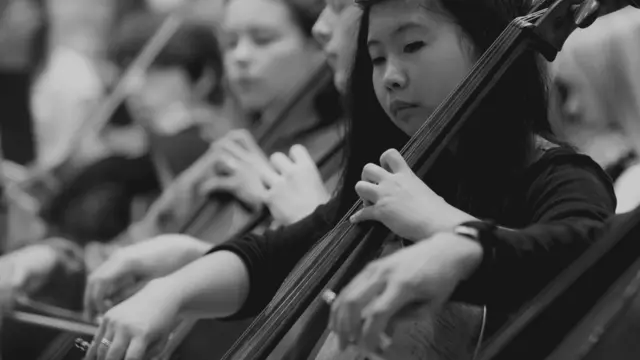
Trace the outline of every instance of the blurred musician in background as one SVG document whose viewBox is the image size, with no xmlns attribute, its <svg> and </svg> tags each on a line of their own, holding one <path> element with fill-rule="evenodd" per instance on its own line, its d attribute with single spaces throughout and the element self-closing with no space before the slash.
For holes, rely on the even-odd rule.
<svg viewBox="0 0 640 360">
<path fill-rule="evenodd" d="M 342 4 L 338 7 L 331 7 L 315 1 L 295 1 L 271 2 L 235 0 L 227 5 L 222 29 L 225 35 L 225 56 L 230 86 L 243 109 L 258 123 L 270 117 L 265 116 L 285 100 L 286 91 L 296 82 L 301 82 L 313 63 L 321 56 L 320 49 L 312 37 L 312 27 L 321 9 L 325 8 L 313 32 L 328 52 L 329 62 L 336 71 L 335 86 L 343 90 L 345 76 L 349 69 L 349 34 L 354 35 L 360 9 Z M 240 148 L 224 139 L 216 144 L 222 152 L 212 151 L 189 180 L 185 177 L 184 189 L 193 189 L 200 179 L 210 177 L 211 165 L 215 163 L 226 167 L 239 166 L 243 167 L 224 179 L 213 179 L 206 184 L 233 192 L 246 202 L 267 206 L 278 225 L 291 224 L 313 211 L 316 206 L 326 201 L 335 187 L 339 173 L 323 185 L 313 161 L 339 138 L 341 105 L 331 85 L 304 104 L 292 115 L 295 123 L 281 135 L 282 139 L 277 147 L 287 152 L 292 143 L 303 144 L 306 148 L 296 145 L 288 154 L 276 153 L 268 160 L 247 133 L 233 135 Z M 129 284 L 135 290 L 140 283 L 129 283 L 127 279 L 138 276 L 138 270 L 131 267 L 144 262 L 153 268 L 161 263 L 170 266 L 150 271 L 157 277 L 200 255 L 209 245 L 206 241 L 195 245 L 196 251 L 191 251 L 193 242 L 182 236 L 166 235 L 119 251 L 90 276 L 88 289 L 85 296 L 87 310 L 92 313 L 101 313 L 130 293 Z M 202 337 L 208 340 L 212 332 L 222 330 L 218 336 L 220 345 L 203 351 L 200 345 L 185 346 L 183 357 L 221 355 L 237 333 L 224 329 L 229 326 L 201 328 Z M 268 192 L 261 186 L 246 186 L 246 179 L 265 177 L 276 181 Z M 273 13 L 273 17 L 264 17 L 264 13 Z M 157 262 L 161 258 L 173 260 Z M 146 276 L 139 280 L 148 281 Z M 239 188 L 243 193 L 234 192 Z"/>
<path fill-rule="evenodd" d="M 66 186 L 44 215 L 52 224 L 52 230 L 63 236 L 37 241 L 0 257 L 0 292 L 7 294 L 16 291 L 51 304 L 74 310 L 81 310 L 83 288 L 86 276 L 84 271 L 98 265 L 110 250 L 109 241 L 129 225 L 132 196 L 151 189 L 157 189 L 156 171 L 147 155 L 133 153 L 133 160 L 130 155 L 112 156 L 91 165 L 77 178 Z M 203 124 L 204 108 L 213 108 L 223 100 L 222 62 L 214 33 L 204 25 L 185 24 L 163 50 L 150 69 L 148 77 L 143 77 L 131 91 L 127 104 L 135 108 L 134 112 L 142 116 L 155 115 L 161 112 L 157 107 L 165 108 L 169 104 L 181 101 L 190 101 L 184 108 L 193 110 L 200 120 L 178 118 L 178 122 L 190 120 L 188 124 Z M 155 32 L 160 20 L 152 15 L 137 15 L 122 26 L 137 32 L 125 35 L 121 32 L 111 48 L 112 58 L 123 67 Z M 3 354 L 9 354 L 33 340 L 25 335 L 35 329 L 9 322 L 10 331 L 3 331 Z M 118 126 L 135 126 L 122 106 L 111 121 Z M 44 332 L 43 340 L 54 334 L 43 329 L 36 329 Z M 221 126 L 220 133 L 228 130 L 221 121 L 214 126 Z M 137 142 L 143 141 L 143 133 L 139 132 Z M 161 96 L 162 101 L 146 101 Z M 214 122 L 215 116 L 206 119 Z M 212 134 L 209 128 L 203 133 Z M 156 119 L 144 118 L 142 122 Z M 41 350 L 36 345 L 30 349 Z"/>
<path fill-rule="evenodd" d="M 589 155 L 608 171 L 615 183 L 618 202 L 616 213 L 630 211 L 640 204 L 640 168 L 637 164 L 640 151 L 640 73 L 637 68 L 640 61 L 640 10 L 628 7 L 599 18 L 591 27 L 576 30 L 568 39 L 558 57 L 550 66 L 551 83 L 550 90 L 550 118 L 557 133 L 580 150 Z"/>
<path fill-rule="evenodd" d="M 90 277 L 88 290 L 86 296 L 88 310 L 100 313 L 106 310 L 105 304 L 113 302 L 109 301 L 110 293 L 114 295 L 121 291 L 120 287 L 125 285 L 121 280 L 126 277 L 135 276 L 135 269 L 130 268 L 137 262 L 147 263 L 151 266 L 161 265 L 161 258 L 165 259 L 181 247 L 189 248 L 192 242 L 185 237 L 168 235 L 156 244 L 146 242 L 124 249 L 113 256 Z M 348 0 L 328 2 L 313 28 L 314 37 L 322 44 L 334 72 L 334 84 L 340 91 L 344 91 L 353 56 L 356 32 L 361 10 Z M 307 215 L 326 199 L 329 194 L 326 190 L 316 189 L 314 177 L 308 177 L 306 182 L 288 189 L 290 193 L 284 199 L 291 201 L 267 201 L 266 204 L 279 223 L 284 225 L 292 223 Z M 184 260 L 176 262 L 181 263 L 191 256 L 199 254 L 186 251 Z M 297 188 L 304 192 L 312 190 L 311 194 L 296 193 Z M 210 245 L 203 241 L 202 248 L 206 250 Z M 302 204 L 295 201 L 295 197 L 302 198 Z M 239 3 L 254 0 L 238 0 Z M 307 205 L 305 199 L 311 199 Z M 309 168 L 310 175 L 315 175 Z M 278 23 L 276 18 L 273 23 Z"/>
<path fill-rule="evenodd" d="M 358 50 L 349 88 L 354 100 L 347 159 L 349 165 L 339 195 L 301 221 L 275 231 L 233 239 L 201 258 L 205 246 L 192 238 L 192 262 L 175 273 L 154 280 L 130 298 L 109 310 L 93 343 L 90 358 L 141 356 L 163 344 L 173 325 L 183 313 L 196 316 L 241 318 L 252 316 L 262 310 L 304 254 L 327 232 L 359 196 L 370 204 L 355 215 L 351 221 L 374 220 L 394 229 L 395 234 L 418 242 L 375 264 L 403 277 L 385 278 L 386 271 L 374 272 L 371 277 L 383 290 L 388 279 L 388 290 L 404 290 L 409 283 L 415 292 L 392 292 L 393 300 L 439 302 L 449 297 L 459 282 L 470 288 L 464 300 L 486 302 L 496 310 L 491 320 L 494 329 L 513 307 L 533 294 L 590 243 L 580 230 L 580 222 L 600 223 L 612 212 L 615 202 L 608 179 L 591 159 L 544 140 L 553 139 L 546 116 L 546 87 L 537 64 L 537 54 L 529 53 L 521 57 L 480 109 L 484 121 L 466 128 L 429 179 L 435 193 L 413 174 L 397 151 L 387 149 L 402 146 L 472 67 L 475 57 L 484 52 L 515 14 L 524 12 L 529 2 L 513 2 L 506 8 L 491 1 L 474 2 L 474 8 L 482 13 L 471 16 L 455 1 L 442 1 L 434 8 L 420 1 L 371 1 L 366 4 L 368 23 L 362 23 L 358 39 Z M 371 301 L 382 306 L 381 291 L 376 290 L 352 296 L 341 313 L 339 327 L 330 328 L 339 334 L 343 344 L 361 335 L 362 318 L 376 315 L 357 312 Z M 496 219 L 509 229 L 493 228 L 488 224 L 465 223 L 478 231 L 486 225 L 487 233 L 475 241 L 454 232 L 454 228 L 476 216 Z M 157 256 L 173 269 L 155 267 L 160 261 L 149 261 L 138 267 L 138 277 L 176 270 L 176 262 L 169 264 L 167 256 Z M 398 113 L 389 105 L 397 91 L 413 100 L 409 111 Z M 381 327 L 365 338 L 367 349 L 375 347 Z M 563 242 L 566 233 L 581 233 L 573 242 Z M 495 246 L 497 252 L 487 251 L 479 243 Z M 367 45 L 368 36 L 376 37 L 377 42 Z M 423 266 L 427 255 L 434 266 Z M 395 348 L 406 353 L 414 349 Z M 153 300 L 158 307 L 146 306 Z M 231 6 L 244 0 L 232 0 Z"/>
</svg>

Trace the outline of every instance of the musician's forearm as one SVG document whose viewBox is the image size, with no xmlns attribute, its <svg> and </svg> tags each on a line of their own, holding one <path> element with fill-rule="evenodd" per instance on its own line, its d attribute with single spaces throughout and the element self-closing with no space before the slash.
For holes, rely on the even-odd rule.
<svg viewBox="0 0 640 360">
<path fill-rule="evenodd" d="M 248 272 L 242 260 L 235 254 L 225 251 L 220 251 L 197 260 L 174 273 L 156 281 L 172 293 L 181 310 L 181 315 L 205 318 L 225 317 L 233 314 L 239 310 L 243 304 L 249 291 L 249 279 Z"/>
</svg>

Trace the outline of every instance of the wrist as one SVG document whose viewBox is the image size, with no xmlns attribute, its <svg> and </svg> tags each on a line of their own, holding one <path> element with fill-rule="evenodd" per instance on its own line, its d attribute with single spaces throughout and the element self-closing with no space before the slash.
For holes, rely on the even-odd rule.
<svg viewBox="0 0 640 360">
<path fill-rule="evenodd" d="M 482 260 L 477 271 L 484 273 L 488 272 L 495 255 L 495 231 L 497 227 L 494 222 L 490 221 L 473 220 L 461 223 L 454 229 L 454 233 L 460 236 L 465 237 L 479 245 L 482 249 L 483 255 Z"/>
<path fill-rule="evenodd" d="M 466 280 L 472 276 L 480 267 L 482 263 L 484 255 L 484 251 L 483 248 L 479 242 L 475 241 L 464 235 L 453 233 L 451 241 L 456 243 L 456 245 L 458 256 L 458 269 L 460 270 L 459 275 L 460 280 Z"/>
<path fill-rule="evenodd" d="M 176 313 L 180 314 L 187 300 L 185 296 L 185 292 L 180 290 L 184 283 L 176 278 L 169 275 L 164 277 L 156 278 L 149 281 L 143 290 L 151 292 L 154 298 L 161 299 L 164 304 L 169 304 L 172 308 L 176 309 Z"/>
<path fill-rule="evenodd" d="M 455 230 L 459 225 L 475 221 L 479 221 L 477 218 L 463 211 L 451 206 L 452 211 L 449 217 L 451 220 L 447 225 L 446 231 L 451 232 L 455 232 Z"/>
</svg>

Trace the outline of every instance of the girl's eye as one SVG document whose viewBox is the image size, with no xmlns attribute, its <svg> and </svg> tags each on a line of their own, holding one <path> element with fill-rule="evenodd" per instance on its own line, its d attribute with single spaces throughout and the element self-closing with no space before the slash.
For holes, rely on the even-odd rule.
<svg viewBox="0 0 640 360">
<path fill-rule="evenodd" d="M 371 59 L 373 67 L 374 66 L 378 66 L 383 64 L 385 60 L 385 58 L 383 57 L 376 57 Z"/>
<path fill-rule="evenodd" d="M 255 36 L 254 39 L 254 43 L 260 46 L 265 46 L 270 44 L 275 41 L 275 37 L 270 35 L 266 35 L 262 34 L 263 35 Z"/>
<path fill-rule="evenodd" d="M 423 41 L 418 41 L 407 44 L 404 48 L 404 52 L 409 53 L 413 53 L 421 49 L 425 44 Z"/>
</svg>

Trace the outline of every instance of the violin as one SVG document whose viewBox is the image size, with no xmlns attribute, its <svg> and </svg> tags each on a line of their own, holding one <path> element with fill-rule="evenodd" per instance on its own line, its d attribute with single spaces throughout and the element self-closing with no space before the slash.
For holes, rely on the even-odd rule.
<svg viewBox="0 0 640 360">
<path fill-rule="evenodd" d="M 377 256 L 383 244 L 394 235 L 380 224 L 351 224 L 349 217 L 363 207 L 361 199 L 351 208 L 331 231 L 322 238 L 297 266 L 285 281 L 277 294 L 238 341 L 222 359 L 227 360 L 265 360 L 287 332 L 303 313 L 311 314 L 286 359 L 307 359 L 313 352 L 325 329 L 329 308 L 320 295 L 326 288 L 338 293 L 366 264 Z M 423 178 L 431 168 L 442 151 L 471 117 L 473 111 L 487 96 L 495 85 L 518 56 L 533 48 L 551 62 L 561 49 L 564 41 L 575 28 L 589 26 L 598 16 L 598 3 L 594 0 L 556 0 L 537 2 L 528 15 L 514 19 L 480 58 L 467 76 L 405 145 L 401 153 L 418 177 Z M 484 313 L 482 308 L 451 302 L 436 321 L 434 331 L 426 340 L 431 348 L 429 359 L 459 359 L 472 358 L 478 351 L 482 336 Z M 510 358 L 522 358 L 518 355 Z"/>
</svg>

